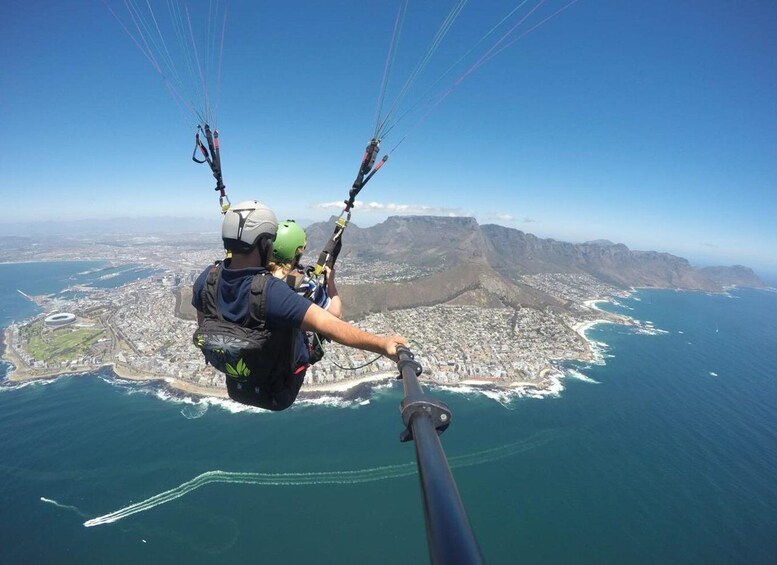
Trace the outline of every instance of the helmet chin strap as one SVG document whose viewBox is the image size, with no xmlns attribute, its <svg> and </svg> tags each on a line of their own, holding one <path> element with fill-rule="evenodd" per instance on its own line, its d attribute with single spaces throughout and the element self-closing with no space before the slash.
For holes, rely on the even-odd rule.
<svg viewBox="0 0 777 565">
<path fill-rule="evenodd" d="M 300 253 L 296 253 L 291 263 L 290 271 L 291 270 L 293 270 L 299 266 L 299 262 L 302 256 L 302 254 Z"/>
<path fill-rule="evenodd" d="M 268 263 L 270 248 L 271 250 L 272 244 L 271 246 L 272 241 L 270 237 L 264 235 L 260 237 L 257 245 L 257 249 L 259 253 L 262 267 L 266 267 Z"/>
</svg>

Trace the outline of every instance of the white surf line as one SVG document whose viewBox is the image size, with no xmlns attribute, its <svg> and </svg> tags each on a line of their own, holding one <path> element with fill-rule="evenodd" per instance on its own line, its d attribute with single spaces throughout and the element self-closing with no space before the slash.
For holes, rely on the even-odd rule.
<svg viewBox="0 0 777 565">
<path fill-rule="evenodd" d="M 575 379 L 584 382 L 592 384 L 601 384 L 600 382 L 586 375 L 581 372 L 574 369 L 572 369 L 565 373 L 564 372 L 565 377 Z"/>
<path fill-rule="evenodd" d="M 177 499 L 203 486 L 213 483 L 240 484 L 249 484 L 265 486 L 298 486 L 331 484 L 352 485 L 416 475 L 416 463 L 411 463 L 348 471 L 315 472 L 305 473 L 272 473 L 209 471 L 201 474 L 177 487 L 163 492 L 105 515 L 96 517 L 84 522 L 85 528 L 112 523 Z M 449 458 L 451 468 L 466 467 L 491 462 L 538 447 L 557 437 L 560 433 L 552 431 L 538 433 L 522 441 L 465 455 Z"/>
</svg>

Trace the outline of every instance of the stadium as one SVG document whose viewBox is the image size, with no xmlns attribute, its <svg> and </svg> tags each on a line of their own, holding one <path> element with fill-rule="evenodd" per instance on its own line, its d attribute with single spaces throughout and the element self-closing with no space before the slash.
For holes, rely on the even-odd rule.
<svg viewBox="0 0 777 565">
<path fill-rule="evenodd" d="M 44 319 L 45 326 L 50 327 L 59 327 L 67 325 L 72 323 L 76 321 L 76 316 L 71 313 L 56 313 L 51 315 L 50 315 Z"/>
</svg>

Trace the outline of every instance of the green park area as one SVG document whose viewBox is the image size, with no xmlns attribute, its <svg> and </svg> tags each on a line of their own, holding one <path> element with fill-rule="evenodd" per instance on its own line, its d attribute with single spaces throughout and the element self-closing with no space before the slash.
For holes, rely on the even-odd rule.
<svg viewBox="0 0 777 565">
<path fill-rule="evenodd" d="M 90 328 L 64 327 L 53 329 L 45 327 L 41 319 L 21 329 L 21 333 L 26 343 L 26 351 L 37 360 L 49 363 L 74 360 L 90 355 L 90 349 L 99 339 L 105 335 L 105 330 L 101 328 Z"/>
</svg>

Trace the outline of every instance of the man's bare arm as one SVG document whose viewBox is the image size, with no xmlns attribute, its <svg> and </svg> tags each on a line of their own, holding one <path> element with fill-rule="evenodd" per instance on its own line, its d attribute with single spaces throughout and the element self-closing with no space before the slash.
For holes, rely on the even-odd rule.
<svg viewBox="0 0 777 565">
<path fill-rule="evenodd" d="M 363 331 L 352 325 L 337 318 L 313 303 L 308 309 L 303 319 L 301 328 L 306 331 L 313 331 L 321 334 L 341 344 L 385 355 L 396 360 L 396 346 L 401 345 L 409 345 L 406 338 L 399 336 L 379 336 Z"/>
<path fill-rule="evenodd" d="M 330 301 L 327 311 L 336 317 L 341 319 L 343 318 L 342 311 L 342 302 L 337 289 L 335 281 L 335 272 L 334 268 L 324 267 L 324 273 L 326 288 Z"/>
</svg>

